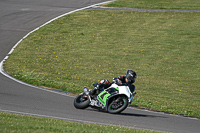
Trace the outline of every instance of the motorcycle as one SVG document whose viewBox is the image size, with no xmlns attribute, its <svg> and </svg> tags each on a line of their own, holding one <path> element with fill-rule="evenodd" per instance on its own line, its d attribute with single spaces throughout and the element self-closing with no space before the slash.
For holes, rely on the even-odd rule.
<svg viewBox="0 0 200 133">
<path fill-rule="evenodd" d="M 74 100 L 74 107 L 78 109 L 84 109 L 88 107 L 98 108 L 103 110 L 112 114 L 115 114 L 120 113 L 126 109 L 128 105 L 129 102 L 130 104 L 133 100 L 133 98 L 136 93 L 137 92 L 131 92 L 129 87 L 127 86 L 119 86 L 115 83 L 111 83 L 113 84 L 109 87 L 110 88 L 104 89 L 99 93 L 91 95 L 89 90 L 86 86 L 83 90 L 85 92 L 80 93 Z M 96 83 L 92 86 L 96 87 L 99 85 Z"/>
</svg>

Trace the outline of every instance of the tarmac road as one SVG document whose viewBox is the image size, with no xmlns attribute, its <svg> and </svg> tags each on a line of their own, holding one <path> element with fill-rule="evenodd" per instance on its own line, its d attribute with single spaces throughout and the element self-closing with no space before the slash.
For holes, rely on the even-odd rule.
<svg viewBox="0 0 200 133">
<path fill-rule="evenodd" d="M 25 114 L 37 116 L 42 117 L 48 117 L 72 121 L 82 122 L 86 122 L 102 124 L 108 124 L 119 125 L 127 127 L 133 127 L 139 129 L 143 129 L 161 131 L 183 133 L 199 133 L 200 129 L 200 120 L 195 118 L 190 118 L 148 111 L 131 108 L 130 107 L 120 114 L 116 115 L 110 114 L 104 112 L 100 112 L 96 110 L 90 108 L 83 110 L 78 110 L 73 107 L 73 103 L 74 97 L 65 94 L 54 92 L 48 91 L 44 89 L 25 85 L 17 82 L 5 76 L 1 70 L 0 79 L 0 111 L 3 111 L 12 113 Z M 22 38 L 28 33 L 46 22 L 58 16 L 71 11 L 106 1 L 107 0 L 57 0 L 56 2 L 53 0 L 20 0 L 16 1 L 12 0 L 1 0 L 0 5 L 0 61 L 3 60 L 13 46 Z"/>
</svg>

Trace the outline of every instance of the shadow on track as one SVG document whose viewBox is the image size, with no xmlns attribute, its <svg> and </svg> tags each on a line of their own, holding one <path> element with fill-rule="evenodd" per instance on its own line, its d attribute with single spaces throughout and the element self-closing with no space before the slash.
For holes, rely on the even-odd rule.
<svg viewBox="0 0 200 133">
<path fill-rule="evenodd" d="M 123 112 L 119 114 L 116 115 L 130 116 L 139 117 L 148 117 L 155 118 L 159 117 L 164 118 L 168 118 L 163 116 L 150 115 L 142 114 L 128 113 L 123 113 Z"/>
<path fill-rule="evenodd" d="M 147 117 L 152 118 L 159 118 L 157 117 L 163 118 L 167 118 L 167 117 L 155 115 L 140 114 L 132 113 L 122 113 L 124 112 L 117 114 L 111 114 L 103 110 L 96 108 L 88 108 L 85 110 L 89 111 L 102 113 L 106 113 L 112 115 L 113 115 L 117 116 L 115 115 L 122 116 L 137 117 L 144 117 L 149 118 Z"/>
</svg>

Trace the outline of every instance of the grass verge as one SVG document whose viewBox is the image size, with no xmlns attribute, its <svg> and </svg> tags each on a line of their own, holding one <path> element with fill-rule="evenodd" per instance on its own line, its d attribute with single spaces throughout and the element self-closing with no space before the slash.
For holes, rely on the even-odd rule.
<svg viewBox="0 0 200 133">
<path fill-rule="evenodd" d="M 47 118 L 40 118 L 36 117 L 19 115 L 0 112 L 0 132 L 3 133 L 8 133 L 6 132 L 12 133 L 10 132 L 19 133 L 28 133 L 32 132 L 37 133 L 50 133 L 48 132 L 54 133 L 67 132 L 67 133 L 71 132 L 76 133 L 119 133 L 123 132 L 132 133 L 157 133 L 153 131 L 146 131 L 138 130 L 127 128 L 115 126 L 106 126 L 94 124 L 80 123 L 71 122 L 67 121 L 60 120 Z"/>
<path fill-rule="evenodd" d="M 199 87 L 200 75 L 199 71 L 200 67 L 199 37 L 200 21 L 199 12 L 144 12 L 122 11 L 86 10 L 67 15 L 41 28 L 24 39 L 9 57 L 4 67 L 7 72 L 14 77 L 29 83 L 40 86 L 46 86 L 72 92 L 81 92 L 84 86 L 92 88 L 92 83 L 97 82 L 102 79 L 107 79 L 112 80 L 112 78 L 124 74 L 129 69 L 135 70 L 139 76 L 135 83 L 137 95 L 134 100 L 133 104 L 150 108 L 157 110 L 164 111 L 192 116 L 200 117 L 200 94 Z"/>
<path fill-rule="evenodd" d="M 200 1 L 198 0 L 119 0 L 112 2 L 104 5 L 104 6 L 113 7 L 120 7 L 135 8 L 152 9 L 200 9 Z"/>
</svg>

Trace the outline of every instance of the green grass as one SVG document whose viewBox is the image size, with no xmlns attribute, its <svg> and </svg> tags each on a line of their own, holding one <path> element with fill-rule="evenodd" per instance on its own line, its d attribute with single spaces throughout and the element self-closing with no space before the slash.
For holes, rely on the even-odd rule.
<svg viewBox="0 0 200 133">
<path fill-rule="evenodd" d="M 122 7 L 135 8 L 152 9 L 200 9 L 200 1 L 198 0 L 119 0 L 106 4 L 105 5 L 105 6 L 112 7 Z"/>
<path fill-rule="evenodd" d="M 40 118 L 36 117 L 19 115 L 6 113 L 0 112 L 0 132 L 3 133 L 34 133 L 32 132 L 37 133 L 63 133 L 63 132 L 67 133 L 71 132 L 76 133 L 119 133 L 123 132 L 132 133 L 155 133 L 157 132 L 149 131 L 136 130 L 134 129 L 121 127 L 119 126 L 106 126 L 94 124 L 80 123 L 71 122 L 67 121 L 53 119 L 47 118 Z"/>
<path fill-rule="evenodd" d="M 102 79 L 107 79 L 111 81 L 113 77 L 124 75 L 127 70 L 131 69 L 136 71 L 138 76 L 135 84 L 137 94 L 134 100 L 133 104 L 150 108 L 157 110 L 164 111 L 192 116 L 200 117 L 200 94 L 199 87 L 200 75 L 199 71 L 200 67 L 200 44 L 199 46 L 200 27 L 199 23 L 200 21 L 199 12 L 143 12 L 121 11 L 111 11 L 87 10 L 74 13 L 61 18 L 41 28 L 37 31 L 31 34 L 24 40 L 20 44 L 9 57 L 4 67 L 7 72 L 14 77 L 29 83 L 40 86 L 45 86 L 73 92 L 81 92 L 84 86 L 92 88 L 92 83 L 98 82 Z"/>
</svg>

